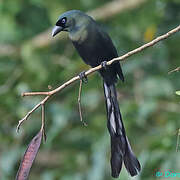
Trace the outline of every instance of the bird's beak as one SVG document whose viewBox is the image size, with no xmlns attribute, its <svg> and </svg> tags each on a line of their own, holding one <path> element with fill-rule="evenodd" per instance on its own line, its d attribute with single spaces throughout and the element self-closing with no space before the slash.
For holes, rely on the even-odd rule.
<svg viewBox="0 0 180 180">
<path fill-rule="evenodd" d="M 52 31 L 52 35 L 53 37 L 57 34 L 63 30 L 63 27 L 59 26 L 55 26 Z"/>
</svg>

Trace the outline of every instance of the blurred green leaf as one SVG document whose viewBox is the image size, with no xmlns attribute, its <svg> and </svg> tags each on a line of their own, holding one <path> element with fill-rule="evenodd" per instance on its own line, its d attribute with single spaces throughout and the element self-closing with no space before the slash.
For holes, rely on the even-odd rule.
<svg viewBox="0 0 180 180">
<path fill-rule="evenodd" d="M 176 91 L 176 94 L 179 95 L 180 95 L 180 91 Z"/>
</svg>

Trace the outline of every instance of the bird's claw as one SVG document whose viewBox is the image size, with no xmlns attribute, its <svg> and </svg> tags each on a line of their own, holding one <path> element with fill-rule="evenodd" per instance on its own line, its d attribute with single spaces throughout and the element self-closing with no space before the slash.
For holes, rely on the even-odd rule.
<svg viewBox="0 0 180 180">
<path fill-rule="evenodd" d="M 101 64 L 102 68 L 106 70 L 107 70 L 107 65 L 108 67 L 107 62 L 108 61 L 103 61 Z"/>
<path fill-rule="evenodd" d="M 83 83 L 87 83 L 88 81 L 87 77 L 85 73 L 85 71 L 83 71 L 79 73 L 79 77 L 81 81 L 82 80 Z"/>
</svg>

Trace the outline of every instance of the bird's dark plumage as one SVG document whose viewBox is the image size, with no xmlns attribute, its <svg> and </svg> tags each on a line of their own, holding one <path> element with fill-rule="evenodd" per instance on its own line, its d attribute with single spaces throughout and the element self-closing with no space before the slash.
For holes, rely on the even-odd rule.
<svg viewBox="0 0 180 180">
<path fill-rule="evenodd" d="M 113 44 L 111 39 L 107 33 L 89 16 L 82 12 L 77 10 L 72 10 L 66 12 L 60 16 L 53 30 L 52 35 L 54 36 L 61 31 L 68 31 L 70 39 L 85 63 L 93 67 L 94 67 L 100 64 L 104 61 L 108 61 L 118 56 L 116 49 Z M 99 70 L 100 73 L 103 79 L 104 92 L 106 104 L 107 114 L 107 126 L 110 134 L 111 142 L 111 165 L 112 175 L 115 179 L 119 176 L 122 166 L 123 161 L 126 168 L 132 177 L 133 176 L 137 175 L 141 168 L 139 162 L 135 156 L 132 150 L 125 132 L 125 129 L 123 124 L 116 93 L 115 83 L 117 82 L 118 76 L 124 82 L 124 77 L 122 72 L 121 67 L 119 62 L 116 62 L 106 68 Z"/>
</svg>

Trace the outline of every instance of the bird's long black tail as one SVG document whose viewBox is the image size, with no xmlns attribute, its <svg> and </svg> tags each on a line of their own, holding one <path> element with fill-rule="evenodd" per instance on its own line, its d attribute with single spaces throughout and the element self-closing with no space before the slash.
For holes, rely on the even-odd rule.
<svg viewBox="0 0 180 180">
<path fill-rule="evenodd" d="M 117 99 L 116 88 L 114 83 L 108 84 L 104 81 L 104 93 L 106 102 L 107 116 L 108 121 L 107 122 L 107 126 L 110 134 L 111 140 L 111 167 L 112 175 L 115 179 L 119 176 L 122 166 L 123 161 L 127 171 L 131 174 L 129 175 L 133 176 L 137 175 L 141 168 L 139 162 L 135 156 L 132 150 L 125 132 L 125 129 L 123 124 L 121 115 L 118 102 Z"/>
</svg>

